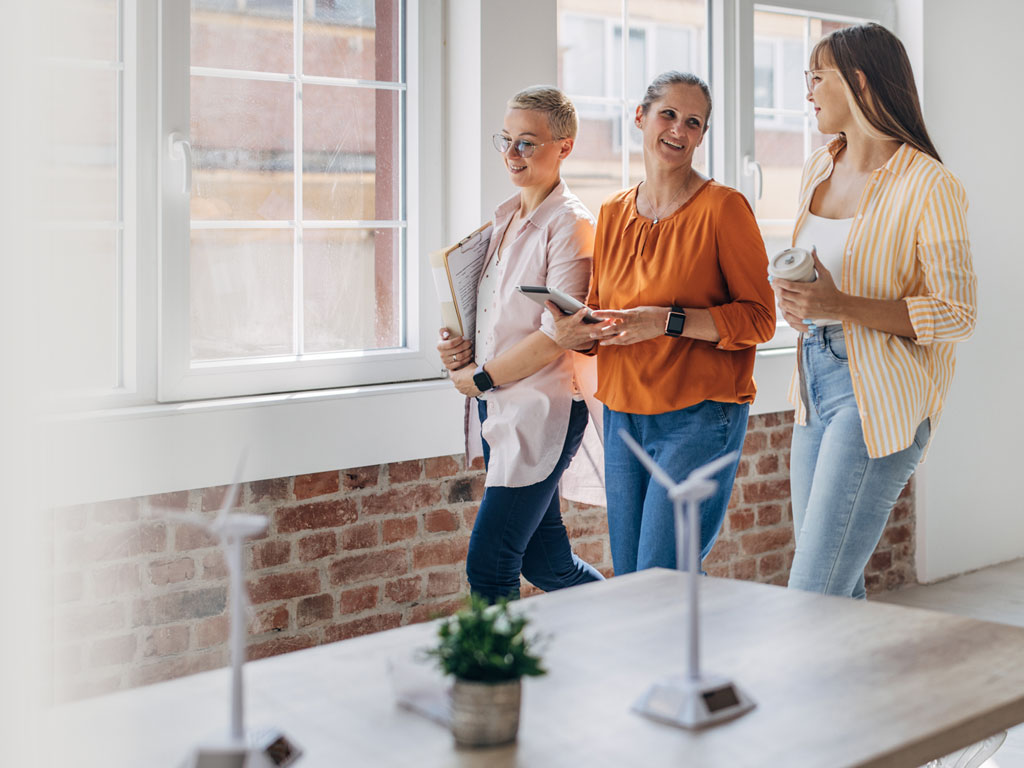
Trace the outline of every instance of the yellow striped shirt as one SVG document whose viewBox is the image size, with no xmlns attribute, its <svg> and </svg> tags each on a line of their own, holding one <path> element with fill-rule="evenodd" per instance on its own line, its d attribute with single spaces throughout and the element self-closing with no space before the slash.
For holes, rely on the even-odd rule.
<svg viewBox="0 0 1024 768">
<path fill-rule="evenodd" d="M 928 417 L 934 435 L 955 368 L 954 343 L 969 338 L 976 322 L 976 282 L 966 224 L 967 198 L 960 181 L 936 160 L 904 143 L 884 166 L 873 172 L 862 194 L 844 247 L 841 290 L 854 296 L 906 301 L 917 339 L 909 339 L 848 322 L 843 323 L 853 386 L 869 457 L 879 458 L 909 447 L 919 424 Z M 793 238 L 805 219 L 816 186 L 832 174 L 834 159 L 846 142 L 841 136 L 815 152 L 805 164 L 800 191 L 800 209 Z M 797 424 L 807 423 L 795 371 L 788 398 L 795 406 Z"/>
</svg>

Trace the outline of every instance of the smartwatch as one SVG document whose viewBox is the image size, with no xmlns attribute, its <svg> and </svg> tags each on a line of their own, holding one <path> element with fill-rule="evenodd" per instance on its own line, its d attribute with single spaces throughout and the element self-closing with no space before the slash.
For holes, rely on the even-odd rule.
<svg viewBox="0 0 1024 768">
<path fill-rule="evenodd" d="M 474 384 L 481 393 L 488 391 L 496 387 L 489 374 L 484 370 L 484 365 L 480 364 L 474 373 L 473 378 Z"/>
<path fill-rule="evenodd" d="M 680 307 L 672 305 L 667 318 L 665 330 L 665 335 L 673 337 L 680 337 L 683 332 L 686 316 L 684 310 Z"/>
</svg>

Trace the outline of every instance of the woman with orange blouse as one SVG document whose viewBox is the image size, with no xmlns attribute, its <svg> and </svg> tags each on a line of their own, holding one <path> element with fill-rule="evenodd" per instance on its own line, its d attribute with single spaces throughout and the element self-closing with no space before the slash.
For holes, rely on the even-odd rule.
<svg viewBox="0 0 1024 768">
<path fill-rule="evenodd" d="M 612 196 L 601 207 L 595 239 L 594 266 L 588 304 L 605 324 L 583 325 L 583 312 L 556 319 L 556 340 L 564 347 L 598 354 L 598 399 L 604 403 L 605 471 L 610 540 L 615 574 L 676 565 L 673 511 L 665 490 L 653 480 L 618 435 L 623 428 L 676 479 L 682 479 L 695 469 L 742 446 L 755 387 L 752 374 L 756 344 L 770 339 L 775 329 L 774 299 L 766 277 L 767 261 L 764 245 L 750 206 L 741 194 L 706 177 L 692 167 L 693 155 L 707 131 L 712 102 L 707 84 L 693 74 L 666 72 L 653 81 L 636 113 L 635 124 L 642 131 L 646 180 Z M 701 558 L 708 554 L 722 525 L 739 458 L 717 476 L 718 491 L 701 508 Z"/>
</svg>

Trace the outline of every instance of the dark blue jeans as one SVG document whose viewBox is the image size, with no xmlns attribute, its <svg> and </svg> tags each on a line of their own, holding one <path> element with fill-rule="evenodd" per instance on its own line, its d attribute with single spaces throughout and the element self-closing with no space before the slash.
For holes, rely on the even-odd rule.
<svg viewBox="0 0 1024 768">
<path fill-rule="evenodd" d="M 676 562 L 674 510 L 665 489 L 654 480 L 620 437 L 619 428 L 625 429 L 675 481 L 683 480 L 694 470 L 732 451 L 741 449 L 747 428 L 749 405 L 706 400 L 687 408 L 660 414 L 639 415 L 604 409 L 606 495 L 611 551 L 616 576 L 653 567 L 675 568 Z M 707 556 L 721 529 L 739 462 L 738 458 L 713 478 L 718 484 L 716 494 L 702 502 L 700 532 L 701 559 Z"/>
<path fill-rule="evenodd" d="M 492 602 L 503 597 L 515 598 L 519 596 L 520 574 L 544 592 L 604 579 L 597 570 L 573 554 L 560 512 L 558 482 L 580 445 L 588 420 L 587 406 L 582 400 L 573 403 L 562 453 L 554 469 L 546 479 L 533 485 L 521 487 L 486 487 L 470 539 L 467 561 L 467 575 L 472 591 Z M 486 420 L 486 402 L 478 403 L 481 424 Z M 489 463 L 490 448 L 485 440 L 483 446 L 485 464 Z"/>
</svg>

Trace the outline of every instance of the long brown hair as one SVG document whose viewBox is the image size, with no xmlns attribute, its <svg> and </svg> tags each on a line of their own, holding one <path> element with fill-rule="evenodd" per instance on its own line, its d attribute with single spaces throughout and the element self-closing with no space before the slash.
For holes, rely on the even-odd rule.
<svg viewBox="0 0 1024 768">
<path fill-rule="evenodd" d="M 923 119 L 912 69 L 904 45 L 892 32 L 875 23 L 867 23 L 837 29 L 819 41 L 811 52 L 811 67 L 819 70 L 826 61 L 837 69 L 845 81 L 855 105 L 871 128 L 885 136 L 908 144 L 942 162 L 929 136 Z M 863 73 L 866 83 L 864 93 L 855 87 L 857 70 Z"/>
</svg>

